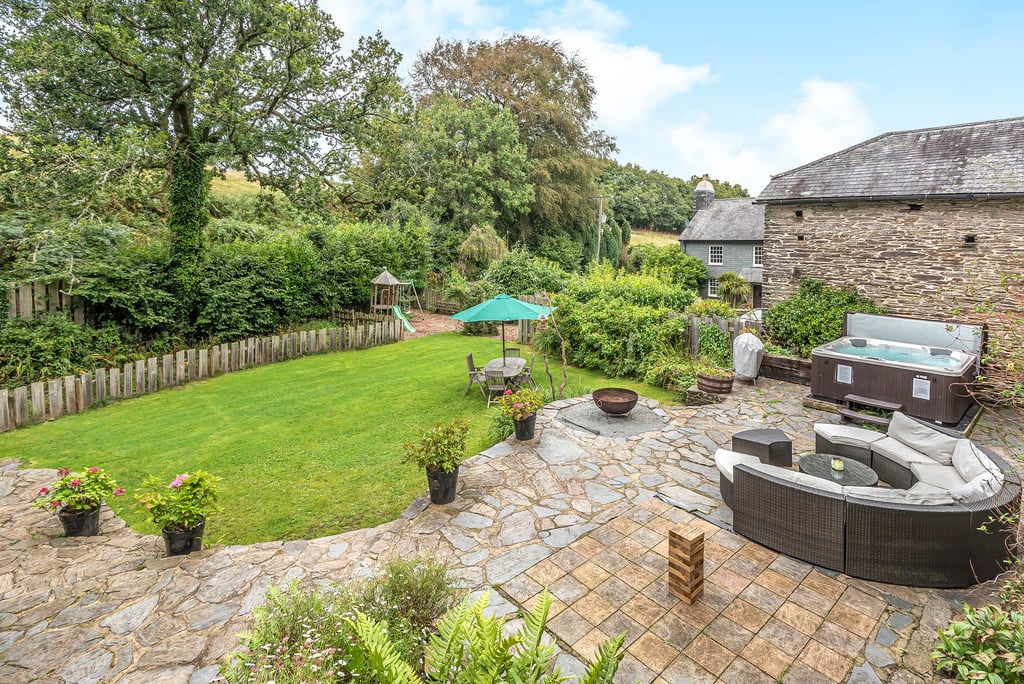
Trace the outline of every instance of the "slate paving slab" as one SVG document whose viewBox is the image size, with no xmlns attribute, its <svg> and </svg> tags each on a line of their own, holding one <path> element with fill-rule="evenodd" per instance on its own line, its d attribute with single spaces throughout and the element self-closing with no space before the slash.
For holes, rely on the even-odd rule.
<svg viewBox="0 0 1024 684">
<path fill-rule="evenodd" d="M 990 587 L 948 592 L 876 584 L 822 571 L 752 543 L 727 529 L 732 512 L 721 500 L 711 454 L 737 431 L 772 426 L 783 430 L 793 441 L 795 454 L 813 451 L 813 422 L 837 418 L 803 406 L 804 388 L 763 379 L 756 388 L 740 386 L 720 404 L 698 407 L 663 406 L 641 397 L 636 424 L 618 418 L 615 430 L 600 435 L 560 419 L 562 415 L 601 422 L 588 396 L 554 402 L 538 414 L 538 439 L 523 444 L 511 438 L 466 461 L 457 499 L 449 506 L 432 506 L 421 496 L 392 523 L 318 539 L 216 547 L 186 557 L 164 558 L 161 539 L 137 534 L 104 508 L 99 538 L 63 539 L 54 516 L 29 506 L 37 488 L 55 477 L 53 470 L 19 470 L 14 462 L 0 465 L 0 682 L 205 683 L 216 678 L 217 662 L 236 645 L 236 634 L 251 625 L 252 607 L 262 604 L 267 587 L 294 579 L 321 582 L 372 576 L 388 555 L 430 555 L 447 563 L 466 591 L 496 590 L 492 606 L 509 615 L 531 606 L 546 585 L 555 593 L 550 630 L 566 673 L 581 671 L 580 657 L 592 657 L 603 638 L 628 629 L 627 653 L 617 681 L 668 682 L 936 682 L 928 657 L 938 628 L 955 615 L 961 601 L 985 602 Z M 705 532 L 706 593 L 693 605 L 684 605 L 667 591 L 667 532 L 680 525 L 696 525 Z M 1009 457 L 1022 441 L 1017 430 L 983 418 L 973 437 Z"/>
</svg>

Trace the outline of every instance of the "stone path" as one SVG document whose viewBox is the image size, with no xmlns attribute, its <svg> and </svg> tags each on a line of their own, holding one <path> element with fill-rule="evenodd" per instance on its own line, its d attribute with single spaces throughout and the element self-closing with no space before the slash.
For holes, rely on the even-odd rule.
<svg viewBox="0 0 1024 684">
<path fill-rule="evenodd" d="M 698 407 L 661 407 L 647 399 L 636 409 L 647 432 L 596 435 L 571 423 L 587 399 L 557 401 L 538 414 L 538 439 L 530 443 L 504 442 L 466 462 L 454 504 L 432 507 L 420 498 L 397 520 L 379 527 L 315 540 L 214 548 L 186 557 L 164 559 L 161 539 L 136 534 L 104 508 L 101 537 L 63 539 L 55 516 L 29 506 L 38 487 L 54 479 L 54 470 L 18 470 L 15 463 L 0 468 L 0 682 L 204 683 L 216 678 L 217 662 L 237 645 L 235 635 L 250 626 L 250 611 L 271 584 L 300 579 L 340 581 L 373 574 L 381 558 L 427 554 L 449 563 L 464 588 L 475 593 L 494 586 L 493 609 L 506 615 L 532 603 L 544 585 L 556 596 L 549 628 L 557 640 L 563 672 L 579 671 L 577 656 L 590 657 L 604 637 L 629 631 L 627 654 L 617 681 L 659 682 L 933 682 L 928 656 L 937 627 L 944 625 L 965 600 L 984 600 L 988 586 L 967 593 L 905 588 L 853 579 L 781 556 L 728 531 L 731 512 L 721 501 L 711 454 L 739 430 L 768 426 L 782 428 L 794 441 L 794 453 L 813 451 L 813 422 L 836 418 L 802 406 L 803 388 L 762 379 L 757 387 L 740 387 L 722 404 Z M 704 527 L 707 583 L 703 597 L 691 607 L 677 602 L 666 589 L 667 529 L 684 523 Z M 974 436 L 1008 457 L 1018 453 L 1020 434 L 1014 425 L 984 423 Z"/>
</svg>

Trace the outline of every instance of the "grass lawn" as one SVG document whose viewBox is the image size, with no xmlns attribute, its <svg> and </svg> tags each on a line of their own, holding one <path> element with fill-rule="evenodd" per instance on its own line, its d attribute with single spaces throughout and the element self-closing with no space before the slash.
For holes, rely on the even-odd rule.
<svg viewBox="0 0 1024 684">
<path fill-rule="evenodd" d="M 661 247 L 666 246 L 679 246 L 678 237 L 678 233 L 674 233 L 637 229 L 633 229 L 631 232 L 630 244 L 637 245 L 647 244 Z"/>
<path fill-rule="evenodd" d="M 0 434 L 0 458 L 20 458 L 25 467 L 104 467 L 129 494 L 108 502 L 135 530 L 158 533 L 134 506 L 133 492 L 151 473 L 169 481 L 177 474 L 203 468 L 221 477 L 221 501 L 225 510 L 208 521 L 207 542 L 230 544 L 313 538 L 376 525 L 394 519 L 415 498 L 427 490 L 423 471 L 401 462 L 401 443 L 437 420 L 461 416 L 471 423 L 470 454 L 487 448 L 486 433 L 497 408 L 488 409 L 476 387 L 465 398 L 466 354 L 472 351 L 479 365 L 500 354 L 500 341 L 445 333 L 370 349 L 320 355 L 254 368 L 123 402 L 42 425 Z M 622 379 L 607 379 L 598 372 L 571 369 L 569 395 L 578 395 L 603 386 L 624 386 L 668 404 L 675 398 L 669 392 Z M 533 372 L 543 386 L 543 363 L 539 358 Z"/>
</svg>

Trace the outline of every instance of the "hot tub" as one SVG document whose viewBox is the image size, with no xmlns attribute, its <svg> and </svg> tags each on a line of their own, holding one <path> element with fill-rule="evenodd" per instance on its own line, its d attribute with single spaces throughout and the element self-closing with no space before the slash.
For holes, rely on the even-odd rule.
<svg viewBox="0 0 1024 684">
<path fill-rule="evenodd" d="M 906 414 L 940 423 L 957 424 L 974 401 L 962 386 L 974 379 L 979 355 L 971 351 L 980 344 L 982 336 L 973 325 L 959 331 L 955 325 L 941 323 L 943 335 L 925 325 L 937 322 L 874 316 L 851 321 L 852 314 L 848 314 L 846 325 L 848 335 L 812 350 L 812 394 L 843 402 L 849 394 L 899 405 Z M 850 331 L 865 332 L 903 338 L 899 339 L 849 335 Z M 926 344 L 917 344 L 906 340 L 916 333 Z M 883 318 L 897 323 L 886 325 L 877 319 Z"/>
</svg>

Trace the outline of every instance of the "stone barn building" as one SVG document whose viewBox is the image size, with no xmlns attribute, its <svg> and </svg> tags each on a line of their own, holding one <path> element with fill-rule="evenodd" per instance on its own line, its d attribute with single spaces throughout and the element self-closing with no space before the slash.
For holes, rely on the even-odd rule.
<svg viewBox="0 0 1024 684">
<path fill-rule="evenodd" d="M 763 294 L 765 307 L 794 293 L 803 279 L 810 278 L 843 288 L 853 287 L 895 315 L 969 321 L 973 304 L 993 298 L 992 288 L 1003 274 L 1024 271 L 1024 117 L 1009 119 L 888 133 L 773 177 L 756 201 L 765 207 Z"/>
</svg>

